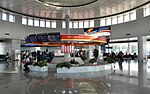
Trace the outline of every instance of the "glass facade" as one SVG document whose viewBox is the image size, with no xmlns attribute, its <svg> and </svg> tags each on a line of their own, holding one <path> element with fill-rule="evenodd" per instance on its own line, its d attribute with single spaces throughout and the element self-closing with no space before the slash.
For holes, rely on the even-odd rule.
<svg viewBox="0 0 150 94">
<path fill-rule="evenodd" d="M 110 43 L 110 45 L 109 46 L 112 47 L 112 50 L 111 51 L 116 53 L 118 53 L 121 51 L 125 54 L 128 53 L 128 51 L 129 51 L 130 54 L 133 55 L 134 53 L 137 53 L 138 54 L 138 45 L 137 42 L 129 42 L 129 43 Z M 128 50 L 129 49 L 129 50 Z"/>
</svg>

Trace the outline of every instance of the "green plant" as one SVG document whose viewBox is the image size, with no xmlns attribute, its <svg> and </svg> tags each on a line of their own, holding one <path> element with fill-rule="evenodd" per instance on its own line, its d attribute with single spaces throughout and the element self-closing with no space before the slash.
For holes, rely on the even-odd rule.
<svg viewBox="0 0 150 94">
<path fill-rule="evenodd" d="M 87 60 L 87 57 L 85 56 L 81 56 L 82 61 L 83 60 Z"/>
<path fill-rule="evenodd" d="M 39 66 L 40 67 L 47 66 L 47 62 L 45 61 L 40 61 L 32 64 L 34 65 L 32 66 Z"/>
<path fill-rule="evenodd" d="M 74 59 L 69 62 L 72 64 L 79 64 L 79 62 L 78 61 L 74 61 L 76 60 Z"/>
<path fill-rule="evenodd" d="M 107 57 L 106 60 L 108 63 L 114 63 L 115 61 L 113 58 L 109 57 Z"/>
<path fill-rule="evenodd" d="M 79 62 L 77 60 L 76 62 L 74 58 L 73 60 L 69 61 L 61 62 L 63 63 L 58 63 L 56 66 L 56 68 L 61 68 L 65 67 L 69 69 L 72 65 L 73 64 L 79 64 Z"/>
<path fill-rule="evenodd" d="M 72 65 L 70 64 L 72 63 L 68 62 L 64 61 L 66 62 L 58 63 L 56 66 L 56 68 L 61 68 L 65 67 L 69 69 Z"/>
<path fill-rule="evenodd" d="M 89 63 L 93 63 L 92 64 L 96 62 L 97 62 L 96 58 L 92 58 L 94 59 L 90 59 L 89 62 Z"/>
</svg>

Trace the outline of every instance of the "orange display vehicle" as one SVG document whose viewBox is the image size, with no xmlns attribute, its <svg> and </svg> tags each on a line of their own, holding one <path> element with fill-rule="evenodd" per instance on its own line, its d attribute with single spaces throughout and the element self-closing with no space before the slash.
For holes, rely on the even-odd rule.
<svg viewBox="0 0 150 94">
<path fill-rule="evenodd" d="M 49 46 L 63 46 L 61 45 L 69 46 L 67 45 L 76 46 L 83 46 L 96 45 L 100 45 L 106 43 L 107 43 L 107 38 L 102 36 L 110 36 L 111 32 L 111 27 L 109 26 L 102 26 L 104 27 L 89 28 L 85 28 L 84 31 L 84 35 L 82 34 L 60 34 L 60 32 L 47 33 L 33 34 L 30 35 L 26 37 L 26 42 L 25 46 L 30 47 L 34 47 L 38 46 L 36 47 Z"/>
<path fill-rule="evenodd" d="M 60 35 L 60 41 L 54 41 L 56 42 L 50 41 L 36 42 L 27 42 L 26 46 L 27 45 L 33 46 L 31 45 L 36 46 L 59 46 L 66 45 L 81 46 L 85 46 L 94 45 L 107 43 L 107 38 L 99 36 L 86 35 L 78 34 L 62 34 L 64 35 Z"/>
</svg>

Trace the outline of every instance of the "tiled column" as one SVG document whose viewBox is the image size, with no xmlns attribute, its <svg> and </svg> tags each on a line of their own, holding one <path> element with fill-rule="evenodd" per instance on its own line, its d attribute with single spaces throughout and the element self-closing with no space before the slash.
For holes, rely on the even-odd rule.
<svg viewBox="0 0 150 94">
<path fill-rule="evenodd" d="M 147 40 L 145 36 L 139 36 L 138 39 L 138 82 L 139 86 L 143 86 L 146 85 L 147 77 L 147 63 L 146 48 L 146 42 Z"/>
<path fill-rule="evenodd" d="M 70 23 L 70 13 L 69 9 L 66 9 L 65 13 L 65 17 L 66 29 L 67 34 L 70 34 L 69 21 Z M 65 53 L 65 57 L 68 58 L 70 57 L 70 53 Z M 69 42 L 69 41 L 68 40 L 68 42 Z"/>
</svg>

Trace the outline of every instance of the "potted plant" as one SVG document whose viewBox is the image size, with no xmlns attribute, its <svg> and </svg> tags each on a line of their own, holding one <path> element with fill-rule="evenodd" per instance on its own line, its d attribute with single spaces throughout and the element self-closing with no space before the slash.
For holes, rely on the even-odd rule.
<svg viewBox="0 0 150 94">
<path fill-rule="evenodd" d="M 70 61 L 70 64 L 73 66 L 79 66 L 79 62 L 78 61 L 74 61 L 76 60 L 74 59 Z"/>
<path fill-rule="evenodd" d="M 65 67 L 69 69 L 72 65 L 71 66 L 70 62 L 64 61 L 66 62 L 58 63 L 56 66 L 56 68 L 61 68 Z"/>
<path fill-rule="evenodd" d="M 61 62 L 63 63 L 58 63 L 56 66 L 56 68 L 61 68 L 65 67 L 69 69 L 71 66 L 78 66 L 79 64 L 79 62 L 77 60 L 76 62 L 74 58 L 73 60 L 69 61 Z"/>
<path fill-rule="evenodd" d="M 38 61 L 40 62 L 36 62 L 32 65 L 35 66 L 39 66 L 40 67 L 47 66 L 47 62 L 45 61 Z"/>
<path fill-rule="evenodd" d="M 108 57 L 106 59 L 107 63 L 115 63 L 115 62 L 114 58 Z"/>
<path fill-rule="evenodd" d="M 48 71 L 48 66 L 46 61 L 42 61 L 38 62 L 32 63 L 34 64 L 29 66 L 31 71 L 38 71 L 43 72 Z"/>
</svg>

